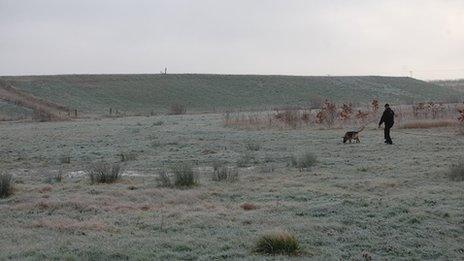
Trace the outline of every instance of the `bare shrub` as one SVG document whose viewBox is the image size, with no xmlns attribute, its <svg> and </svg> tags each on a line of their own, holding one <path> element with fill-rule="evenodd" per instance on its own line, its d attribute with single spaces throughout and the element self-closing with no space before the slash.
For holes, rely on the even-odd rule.
<svg viewBox="0 0 464 261">
<path fill-rule="evenodd" d="M 13 194 L 13 184 L 12 175 L 8 173 L 0 173 L 0 198 L 5 198 Z"/>
<path fill-rule="evenodd" d="M 221 162 L 213 164 L 213 169 L 212 180 L 215 181 L 228 181 L 232 182 L 238 180 L 238 169 L 226 166 L 222 163 Z"/>
<path fill-rule="evenodd" d="M 169 114 L 172 115 L 180 115 L 185 114 L 187 110 L 185 105 L 180 104 L 176 103 L 171 105 L 169 109 Z"/>
<path fill-rule="evenodd" d="M 89 167 L 88 172 L 89 177 L 92 184 L 99 183 L 113 183 L 120 179 L 121 178 L 121 174 L 122 172 L 120 167 L 119 164 L 113 164 L 101 162 L 102 163 L 97 163 Z"/>
<path fill-rule="evenodd" d="M 259 151 L 261 148 L 261 144 L 257 142 L 252 140 L 248 140 L 245 144 L 246 149 L 250 151 Z"/>
<path fill-rule="evenodd" d="M 291 158 L 290 165 L 293 167 L 295 167 L 301 170 L 304 169 L 308 169 L 315 165 L 317 162 L 317 158 L 313 153 L 309 152 L 305 152 L 305 153 L 298 155 L 293 155 Z"/>
<path fill-rule="evenodd" d="M 447 174 L 448 174 L 449 179 L 453 181 L 464 181 L 464 161 L 463 161 L 459 163 L 458 164 L 451 167 Z"/>
<path fill-rule="evenodd" d="M 198 184 L 197 176 L 195 174 L 193 170 L 192 166 L 186 163 L 180 163 L 173 166 L 172 165 L 172 169 L 174 176 L 174 186 L 179 187 L 191 187 Z"/>
<path fill-rule="evenodd" d="M 300 249 L 299 243 L 295 236 L 286 231 L 271 231 L 264 234 L 258 238 L 255 248 L 255 251 L 258 253 L 272 255 L 280 254 L 291 255 L 297 255 Z"/>
<path fill-rule="evenodd" d="M 296 128 L 299 124 L 300 123 L 300 119 L 299 115 L 298 110 L 285 110 L 287 111 L 279 112 L 275 115 L 275 117 L 276 119 L 281 121 L 292 128 Z"/>
</svg>

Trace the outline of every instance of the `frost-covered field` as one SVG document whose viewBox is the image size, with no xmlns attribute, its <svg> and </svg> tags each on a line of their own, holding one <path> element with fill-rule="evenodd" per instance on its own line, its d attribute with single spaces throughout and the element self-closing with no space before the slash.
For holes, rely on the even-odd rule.
<svg viewBox="0 0 464 261">
<path fill-rule="evenodd" d="M 383 145 L 383 132 L 372 126 L 362 133 L 360 144 L 341 144 L 342 130 L 265 130 L 255 131 L 224 128 L 221 115 L 196 115 L 128 118 L 46 123 L 0 123 L 0 171 L 14 174 L 15 195 L 0 201 L 0 259 L 169 259 L 263 259 L 252 251 L 257 237 L 266 231 L 280 228 L 293 233 L 300 242 L 302 251 L 295 259 L 317 258 L 322 259 L 464 259 L 464 182 L 449 181 L 446 175 L 449 167 L 464 158 L 464 136 L 458 136 L 452 128 L 393 130 L 394 146 Z M 160 170 L 182 161 L 191 163 L 200 177 L 199 185 L 183 190 L 158 187 L 156 177 Z M 123 179 L 115 184 L 91 185 L 85 175 L 89 165 L 98 161 L 119 162 L 120 154 L 131 155 L 130 160 L 121 163 L 124 169 Z M 211 180 L 212 162 L 220 160 L 233 167 L 246 156 L 250 166 L 239 168 L 239 180 L 235 182 L 216 182 Z M 302 172 L 287 165 L 290 157 L 308 151 L 317 155 L 318 161 L 315 167 Z M 58 172 L 64 173 L 62 182 L 47 181 Z M 245 203 L 256 205 L 256 209 L 244 210 L 241 206 Z M 256 152 L 246 148 L 249 143 L 258 144 Z"/>
</svg>

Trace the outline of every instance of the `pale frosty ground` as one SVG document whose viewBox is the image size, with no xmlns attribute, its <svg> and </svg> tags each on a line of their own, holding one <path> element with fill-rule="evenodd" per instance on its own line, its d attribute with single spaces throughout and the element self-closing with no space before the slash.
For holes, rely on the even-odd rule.
<svg viewBox="0 0 464 261">
<path fill-rule="evenodd" d="M 53 123 L 0 123 L 0 162 L 3 171 L 15 173 L 16 193 L 10 198 L 0 200 L 0 258 L 59 259 L 63 258 L 110 259 L 210 259 L 214 258 L 259 259 L 264 258 L 253 253 L 254 240 L 264 231 L 280 228 L 293 232 L 301 243 L 303 254 L 295 259 L 361 259 L 364 254 L 375 259 L 464 259 L 464 182 L 450 182 L 445 174 L 449 166 L 464 158 L 464 137 L 456 135 L 452 129 L 411 130 L 393 130 L 394 147 L 382 143 L 382 131 L 372 127 L 362 133 L 360 144 L 341 144 L 342 130 L 270 130 L 254 131 L 223 128 L 221 115 L 193 115 L 188 116 L 140 117 Z M 169 166 L 178 161 L 191 161 L 200 172 L 200 185 L 188 190 L 158 188 L 155 177 L 160 168 Z M 101 160 L 117 162 L 119 153 L 136 154 L 136 160 L 124 163 L 125 175 L 120 183 L 108 185 L 90 185 L 83 173 L 90 163 Z M 240 180 L 234 184 L 210 181 L 210 165 L 215 160 L 223 160 L 232 165 L 246 152 L 245 145 L 251 139 L 263 146 L 254 154 L 256 161 L 251 168 L 240 168 Z M 309 150 L 318 156 L 319 162 L 313 169 L 303 172 L 287 167 L 289 156 Z M 62 183 L 47 184 L 46 177 L 59 170 L 66 175 Z M 246 211 L 239 207 L 244 203 L 254 203 L 259 209 Z M 71 164 L 61 164 L 60 159 L 65 156 L 71 156 Z M 273 172 L 266 171 L 269 167 L 276 168 Z"/>
</svg>

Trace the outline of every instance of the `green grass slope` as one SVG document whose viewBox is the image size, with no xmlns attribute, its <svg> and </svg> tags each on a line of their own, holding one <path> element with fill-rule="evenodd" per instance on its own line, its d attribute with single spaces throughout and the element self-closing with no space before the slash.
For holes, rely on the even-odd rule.
<svg viewBox="0 0 464 261">
<path fill-rule="evenodd" d="M 24 118 L 28 118 L 32 117 L 33 113 L 31 109 L 26 108 L 18 106 L 14 104 L 4 101 L 0 100 L 0 121 L 5 120 L 15 120 Z"/>
<path fill-rule="evenodd" d="M 442 100 L 461 94 L 454 90 L 440 87 L 434 84 L 406 77 L 383 77 L 375 76 L 341 77 L 301 76 L 220 75 L 177 74 L 159 75 L 144 75 L 76 75 L 0 77 L 0 80 L 6 80 L 18 89 L 29 92 L 37 97 L 41 98 L 73 108 L 77 108 L 82 112 L 99 114 L 107 112 L 109 108 L 132 114 L 138 113 L 165 112 L 171 104 L 176 103 L 186 105 L 189 111 L 212 111 L 216 110 L 258 108 L 288 105 L 307 105 L 314 99 L 327 97 L 337 102 L 348 101 L 356 103 L 367 103 L 374 98 L 393 103 L 401 103 L 415 101 Z"/>
<path fill-rule="evenodd" d="M 458 91 L 459 91 L 464 93 L 464 79 L 459 79 L 455 80 L 443 80 L 431 81 L 431 83 L 437 85 L 452 89 Z"/>
</svg>

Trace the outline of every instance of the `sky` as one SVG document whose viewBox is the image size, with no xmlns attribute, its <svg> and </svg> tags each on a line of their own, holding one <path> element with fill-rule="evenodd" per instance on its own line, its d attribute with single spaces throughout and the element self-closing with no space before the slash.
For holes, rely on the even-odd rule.
<svg viewBox="0 0 464 261">
<path fill-rule="evenodd" d="M 260 74 L 296 75 L 367 75 L 410 76 L 424 80 L 464 78 L 464 1 L 459 0 L 287 0 L 38 0 L 0 0 L 0 75 L 88 74 L 133 73 L 158 73 L 166 67 L 169 73 Z"/>
</svg>

